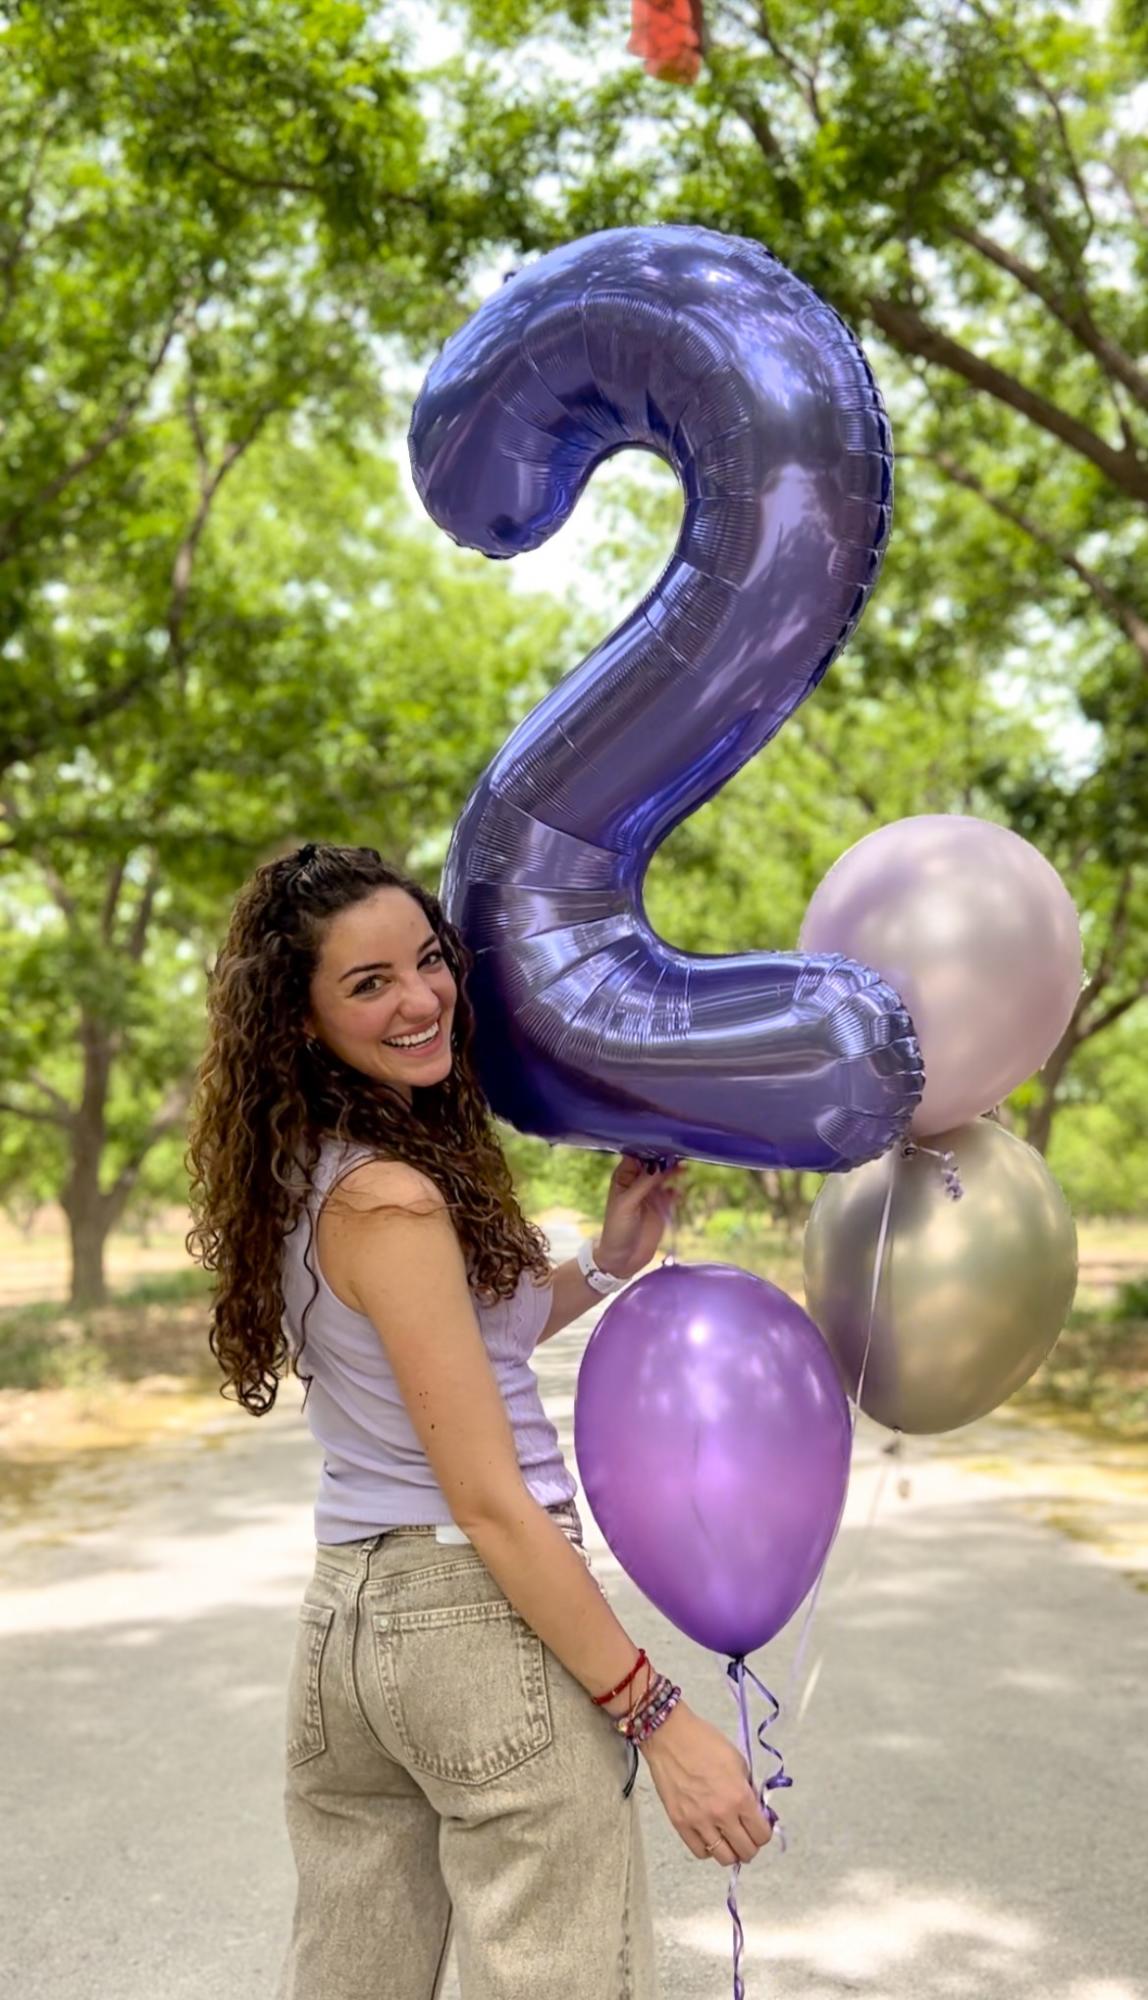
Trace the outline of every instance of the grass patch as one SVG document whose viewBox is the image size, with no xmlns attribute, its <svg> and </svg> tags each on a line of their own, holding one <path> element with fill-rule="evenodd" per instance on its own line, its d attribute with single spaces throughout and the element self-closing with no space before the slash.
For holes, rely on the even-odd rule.
<svg viewBox="0 0 1148 2000">
<path fill-rule="evenodd" d="M 1013 1400 L 1020 1408 L 1031 1407 L 1062 1419 L 1077 1420 L 1125 1442 L 1148 1441 L 1148 1319 L 1123 1315 L 1118 1297 L 1116 1309 L 1077 1308 L 1048 1358 Z"/>
<path fill-rule="evenodd" d="M 170 1373 L 201 1381 L 219 1373 L 207 1344 L 205 1306 L 212 1278 L 198 1268 L 156 1276 L 141 1280 L 110 1299 L 106 1305 L 80 1313 L 51 1302 L 24 1305 L 0 1312 L 0 1389 L 28 1390 L 55 1389 L 92 1390 L 118 1380 L 137 1380 L 149 1374 Z"/>
</svg>

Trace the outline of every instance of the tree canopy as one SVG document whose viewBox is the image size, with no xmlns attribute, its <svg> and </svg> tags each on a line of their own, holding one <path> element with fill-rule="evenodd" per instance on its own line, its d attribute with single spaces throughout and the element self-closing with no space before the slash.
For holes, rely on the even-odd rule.
<svg viewBox="0 0 1148 2000">
<path fill-rule="evenodd" d="M 892 412 L 900 482 L 890 565 L 913 569 L 914 587 L 902 598 L 919 638 L 874 648 L 881 598 L 857 636 L 883 695 L 892 675 L 921 683 L 949 670 L 997 672 L 1054 728 L 1030 768 L 1001 774 L 996 809 L 1062 868 L 1082 907 L 1091 981 L 1032 1108 L 1030 1135 L 1046 1143 L 1062 1077 L 1076 1049 L 1120 1020 L 1148 994 L 1148 146 L 1143 109 L 1143 9 L 1133 1 L 1104 22 L 1032 0 L 972 0 L 922 8 L 916 0 L 767 0 L 706 4 L 702 67 L 692 87 L 667 87 L 626 59 L 615 10 L 603 0 L 496 0 L 465 8 L 469 41 L 449 67 L 467 150 L 521 197 L 511 216 L 519 251 L 545 249 L 587 230 L 652 221 L 697 222 L 762 241 L 836 306 L 866 340 Z"/>
<path fill-rule="evenodd" d="M 256 859 L 297 838 L 369 840 L 433 885 L 468 788 L 520 715 L 603 634 L 591 606 L 533 595 L 412 517 L 396 465 L 419 370 L 503 265 L 594 228 L 647 220 L 694 221 L 760 239 L 832 300 L 865 338 L 893 416 L 899 463 L 895 529 L 882 584 L 851 646 L 782 738 L 673 835 L 653 862 L 646 899 L 652 922 L 686 950 L 793 945 L 807 896 L 838 854 L 874 824 L 914 812 L 957 809 L 1004 819 L 1064 872 L 1084 915 L 1089 983 L 1062 1049 L 1011 1109 L 1086 1207 L 1135 1205 L 1148 946 L 1146 727 L 1148 496 L 1148 147 L 1139 110 L 1146 24 L 1133 0 L 1105 26 L 1025 0 L 972 0 L 926 9 L 897 0 L 706 5 L 703 62 L 692 87 L 667 87 L 626 56 L 617 10 L 603 1 L 489 0 L 433 15 L 458 52 L 428 59 L 402 10 L 337 0 L 194 0 L 176 15 L 129 0 L 0 6 L 6 93 L 0 109 L 0 652 L 6 684 L 0 731 L 0 1200 L 15 1210 L 55 1193 L 72 1221 L 76 1298 L 99 1297 L 106 1231 L 144 1195 L 179 1194 L 182 1117 L 202 1036 L 204 977 L 232 895 Z M 682 504 L 670 478 L 636 481 L 622 460 L 595 482 L 608 530 L 598 561 L 617 617 L 671 548 Z M 507 1140 L 528 1184 L 552 1193 L 598 1188 L 606 1163 Z"/>
</svg>

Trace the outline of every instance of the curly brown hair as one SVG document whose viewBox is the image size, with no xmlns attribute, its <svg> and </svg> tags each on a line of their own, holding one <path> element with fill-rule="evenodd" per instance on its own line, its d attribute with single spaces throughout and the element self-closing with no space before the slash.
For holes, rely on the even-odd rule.
<svg viewBox="0 0 1148 2000">
<path fill-rule="evenodd" d="M 311 844 L 260 866 L 239 893 L 208 985 L 208 1043 L 199 1067 L 186 1156 L 194 1225 L 187 1238 L 188 1252 L 218 1277 L 211 1310 L 210 1346 L 226 1377 L 221 1391 L 258 1416 L 271 1410 L 291 1355 L 282 1326 L 281 1252 L 283 1240 L 308 1199 L 323 1138 L 350 1140 L 417 1167 L 433 1179 L 448 1203 L 473 1288 L 489 1298 L 510 1299 L 526 1269 L 545 1282 L 550 1270 L 545 1237 L 522 1213 L 473 1063 L 474 1015 L 465 987 L 472 956 L 432 892 L 384 862 L 374 848 Z M 384 887 L 400 887 L 422 907 L 457 985 L 451 1073 L 441 1082 L 412 1089 L 411 1100 L 356 1071 L 320 1042 L 307 1045 L 302 1031 L 325 926 L 336 914 Z"/>
</svg>

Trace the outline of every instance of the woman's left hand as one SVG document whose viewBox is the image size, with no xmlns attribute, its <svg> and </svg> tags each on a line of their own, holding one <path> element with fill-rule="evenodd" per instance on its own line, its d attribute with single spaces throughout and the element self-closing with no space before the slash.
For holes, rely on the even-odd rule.
<svg viewBox="0 0 1148 2000">
<path fill-rule="evenodd" d="M 611 1180 L 601 1232 L 594 1245 L 595 1258 L 600 1268 L 617 1277 L 632 1277 L 647 1265 L 655 1253 L 683 1188 L 684 1161 L 649 1173 L 640 1159 L 623 1154 Z"/>
</svg>

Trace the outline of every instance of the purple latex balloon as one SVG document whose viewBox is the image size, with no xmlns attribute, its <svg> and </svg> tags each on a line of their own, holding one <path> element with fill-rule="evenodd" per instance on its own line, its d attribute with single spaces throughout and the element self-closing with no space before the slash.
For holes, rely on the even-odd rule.
<svg viewBox="0 0 1148 2000">
<path fill-rule="evenodd" d="M 692 1639 L 737 1658 L 765 1644 L 782 1629 L 813 1585 L 836 1533 L 845 1499 L 850 1455 L 848 1408 L 832 1357 L 816 1326 L 795 1302 L 773 1285 L 732 1265 L 663 1266 L 639 1279 L 605 1310 L 589 1340 L 580 1370 L 575 1406 L 575 1446 L 585 1494 L 615 1556 L 645 1595 Z"/>
<path fill-rule="evenodd" d="M 657 844 L 764 746 L 816 685 L 856 625 L 880 570 L 891 512 L 891 443 L 880 394 L 861 348 L 841 319 L 758 244 L 699 228 L 669 225 L 598 232 L 545 256 L 507 281 L 447 343 L 417 398 L 409 433 L 414 482 L 429 512 L 454 540 L 500 558 L 539 546 L 567 519 L 596 465 L 626 445 L 654 451 L 677 471 L 686 504 L 677 548 L 659 582 L 623 623 L 522 722 L 482 777 L 457 824 L 442 883 L 444 906 L 472 949 L 479 1074 L 494 1110 L 522 1131 L 565 1142 L 650 1156 L 681 1153 L 729 1164 L 844 1170 L 883 1153 L 906 1126 L 921 1093 L 921 1060 L 908 1014 L 881 975 L 839 955 L 694 956 L 667 945 L 644 919 L 641 881 Z"/>
</svg>

